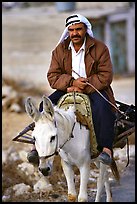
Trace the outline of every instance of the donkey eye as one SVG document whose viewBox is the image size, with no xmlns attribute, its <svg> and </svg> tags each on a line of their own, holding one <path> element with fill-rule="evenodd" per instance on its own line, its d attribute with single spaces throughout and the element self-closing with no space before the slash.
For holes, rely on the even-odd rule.
<svg viewBox="0 0 137 204">
<path fill-rule="evenodd" d="M 50 142 L 53 142 L 55 140 L 55 136 L 52 136 L 50 140 Z"/>
</svg>

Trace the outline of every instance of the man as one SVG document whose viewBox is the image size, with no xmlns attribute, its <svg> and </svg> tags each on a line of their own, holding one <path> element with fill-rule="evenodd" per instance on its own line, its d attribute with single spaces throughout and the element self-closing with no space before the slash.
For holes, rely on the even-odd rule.
<svg viewBox="0 0 137 204">
<path fill-rule="evenodd" d="M 94 38 L 90 22 L 83 16 L 79 14 L 75 14 L 70 16 L 66 20 L 66 27 L 56 47 L 52 53 L 52 57 L 50 67 L 48 71 L 47 76 L 51 88 L 56 89 L 56 91 L 52 94 L 49 97 L 54 104 L 57 104 L 57 102 L 61 96 L 68 92 L 72 92 L 74 91 L 84 93 L 88 95 L 91 103 L 93 121 L 98 147 L 97 147 L 100 152 L 98 159 L 105 164 L 110 165 L 112 161 L 112 148 L 115 134 L 114 133 L 115 112 L 111 105 L 106 101 L 108 100 L 115 105 L 115 101 L 112 89 L 110 85 L 112 81 L 113 74 L 112 69 L 112 65 L 108 48 L 104 43 Z M 28 155 L 28 160 L 31 160 L 31 155 L 33 158 L 33 154 L 37 154 L 35 149 Z M 105 99 L 93 88 L 95 87 L 107 100 L 103 100 Z M 40 105 L 40 111 L 42 111 L 42 102 Z M 87 82 L 94 86 L 94 87 L 88 85 Z"/>
</svg>

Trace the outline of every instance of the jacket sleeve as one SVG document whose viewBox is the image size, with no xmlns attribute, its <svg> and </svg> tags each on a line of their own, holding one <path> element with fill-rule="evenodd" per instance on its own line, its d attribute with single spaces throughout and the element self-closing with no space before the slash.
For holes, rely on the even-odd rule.
<svg viewBox="0 0 137 204">
<path fill-rule="evenodd" d="M 67 73 L 64 67 L 63 60 L 63 51 L 61 54 L 60 48 L 57 47 L 54 51 L 53 49 L 51 63 L 50 62 L 50 67 L 47 73 L 47 78 L 51 87 L 51 88 L 60 90 L 65 91 L 66 91 L 66 89 L 70 86 L 71 86 L 72 83 L 74 79 L 73 78 L 70 74 Z"/>
<path fill-rule="evenodd" d="M 108 46 L 104 46 L 101 52 L 100 57 L 99 55 L 95 66 L 91 72 L 91 74 L 92 75 L 88 76 L 88 82 L 93 85 L 96 89 L 100 90 L 107 89 L 110 85 L 112 81 L 113 74 L 112 69 L 112 65 L 108 48 L 106 47 Z M 92 93 L 96 90 L 94 88 L 88 85 L 87 85 L 85 89 L 85 93 L 87 94 Z"/>
</svg>

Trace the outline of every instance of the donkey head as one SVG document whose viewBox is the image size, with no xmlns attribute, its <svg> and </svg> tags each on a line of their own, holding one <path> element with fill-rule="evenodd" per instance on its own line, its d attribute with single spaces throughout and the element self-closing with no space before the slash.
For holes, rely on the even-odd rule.
<svg viewBox="0 0 137 204">
<path fill-rule="evenodd" d="M 54 157 L 55 156 L 51 156 L 54 155 L 57 147 L 57 130 L 56 125 L 54 119 L 54 108 L 52 102 L 45 96 L 44 95 L 42 99 L 43 103 L 43 111 L 41 112 L 39 112 L 33 100 L 29 97 L 27 99 L 25 104 L 25 108 L 28 115 L 32 118 L 35 123 L 35 126 L 33 131 L 32 132 L 32 137 L 34 138 L 36 150 L 37 150 L 39 157 L 40 160 L 39 167 L 43 174 L 47 175 L 46 170 L 47 168 L 48 172 L 52 169 L 52 165 Z"/>
</svg>

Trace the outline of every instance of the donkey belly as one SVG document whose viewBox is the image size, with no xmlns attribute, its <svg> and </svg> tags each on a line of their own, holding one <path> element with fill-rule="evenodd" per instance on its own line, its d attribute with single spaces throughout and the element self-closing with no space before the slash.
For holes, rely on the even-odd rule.
<svg viewBox="0 0 137 204">
<path fill-rule="evenodd" d="M 90 161 L 90 145 L 89 130 L 84 127 L 86 126 L 81 126 L 81 128 L 79 124 L 76 124 L 74 129 L 73 134 L 74 137 L 64 145 L 63 149 L 60 151 L 60 155 L 64 161 L 65 161 L 72 164 L 73 165 L 81 166 L 82 164 L 86 162 L 86 163 Z"/>
</svg>

